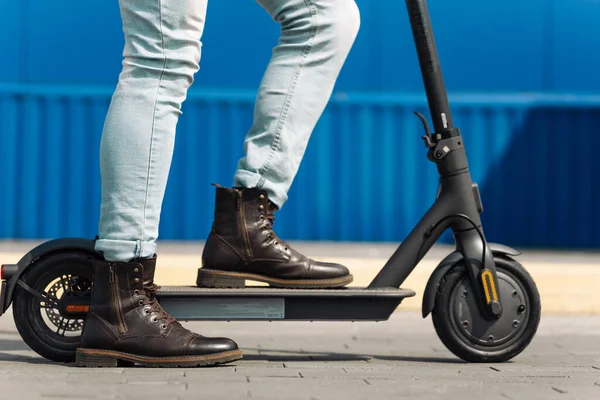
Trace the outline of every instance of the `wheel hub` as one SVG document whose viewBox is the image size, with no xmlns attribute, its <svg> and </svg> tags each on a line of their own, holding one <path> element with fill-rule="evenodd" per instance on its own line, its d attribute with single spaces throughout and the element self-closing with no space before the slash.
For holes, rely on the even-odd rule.
<svg viewBox="0 0 600 400">
<path fill-rule="evenodd" d="M 452 293 L 452 322 L 457 332 L 476 347 L 488 350 L 491 348 L 504 347 L 518 338 L 520 333 L 527 325 L 529 301 L 525 290 L 513 276 L 503 271 L 498 271 L 499 292 L 502 303 L 503 312 L 499 319 L 490 321 L 484 318 L 479 311 L 471 280 L 467 277 L 461 280 Z"/>
</svg>

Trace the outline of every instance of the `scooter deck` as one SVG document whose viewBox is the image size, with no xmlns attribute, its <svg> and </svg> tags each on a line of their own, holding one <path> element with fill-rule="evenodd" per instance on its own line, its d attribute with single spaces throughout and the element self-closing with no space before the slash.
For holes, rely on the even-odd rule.
<svg viewBox="0 0 600 400">
<path fill-rule="evenodd" d="M 415 292 L 407 289 L 385 288 L 372 289 L 366 288 L 316 289 L 281 289 L 265 287 L 248 287 L 241 289 L 224 289 L 202 288 L 187 286 L 161 286 L 156 294 L 164 309 L 180 320 L 270 320 L 347 321 L 386 321 L 404 298 L 415 296 Z"/>
</svg>

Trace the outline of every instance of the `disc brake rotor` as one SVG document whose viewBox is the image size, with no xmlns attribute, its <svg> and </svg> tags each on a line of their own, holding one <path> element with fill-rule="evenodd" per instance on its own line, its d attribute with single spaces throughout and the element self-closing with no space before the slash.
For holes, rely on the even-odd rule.
<svg viewBox="0 0 600 400">
<path fill-rule="evenodd" d="M 63 275 L 53 280 L 47 288 L 46 292 L 47 302 L 41 301 L 39 306 L 44 309 L 47 318 L 46 323 L 50 329 L 61 335 L 65 335 L 66 332 L 80 332 L 83 328 L 84 324 L 84 320 L 80 319 L 72 319 L 64 316 L 55 305 L 60 303 L 62 296 L 79 296 L 89 294 L 91 286 L 89 280 L 68 274 L 69 275 Z"/>
<path fill-rule="evenodd" d="M 497 270 L 499 289 L 498 289 L 502 304 L 502 314 L 500 318 L 492 321 L 484 319 L 479 311 L 471 280 L 467 276 L 456 286 L 452 294 L 451 317 L 452 324 L 462 339 L 471 346 L 489 351 L 507 347 L 519 337 L 522 330 L 526 327 L 529 317 L 529 300 L 525 290 L 515 277 L 505 271 Z"/>
<path fill-rule="evenodd" d="M 68 331 L 73 332 L 82 330 L 83 326 L 83 320 L 67 319 L 61 315 L 59 309 L 52 307 L 45 307 L 46 315 L 51 323 L 57 328 L 61 331 Z M 55 300 L 57 305 L 60 301 L 60 298 L 57 294 L 62 290 L 64 296 L 64 286 L 60 280 L 52 285 L 48 291 L 48 297 Z"/>
</svg>

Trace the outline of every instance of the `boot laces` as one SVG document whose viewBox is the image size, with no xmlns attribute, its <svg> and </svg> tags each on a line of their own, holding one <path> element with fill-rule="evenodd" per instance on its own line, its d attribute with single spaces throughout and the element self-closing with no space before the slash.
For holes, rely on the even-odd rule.
<svg viewBox="0 0 600 400">
<path fill-rule="evenodd" d="M 156 284 L 144 285 L 143 288 L 147 297 L 143 301 L 144 306 L 149 306 L 150 313 L 157 313 L 156 320 L 162 320 L 164 321 L 162 325 L 165 328 L 174 322 L 176 322 L 176 319 L 164 310 L 160 305 L 156 298 L 156 294 L 159 287 Z"/>
<path fill-rule="evenodd" d="M 266 213 L 265 218 L 267 222 L 266 227 L 269 231 L 276 243 L 279 243 L 285 246 L 285 250 L 288 250 L 289 246 L 286 242 L 280 239 L 275 232 L 273 228 L 275 219 L 275 212 L 277 209 L 275 205 L 269 201 L 268 204 Z"/>
</svg>

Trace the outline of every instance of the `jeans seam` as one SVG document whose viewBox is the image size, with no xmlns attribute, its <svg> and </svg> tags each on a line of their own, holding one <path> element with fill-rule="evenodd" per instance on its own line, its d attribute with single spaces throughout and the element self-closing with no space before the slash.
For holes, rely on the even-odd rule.
<svg viewBox="0 0 600 400">
<path fill-rule="evenodd" d="M 162 16 L 163 12 L 162 7 L 162 0 L 157 0 L 159 11 L 159 28 L 161 39 L 161 45 L 162 55 L 164 59 L 163 65 L 159 79 L 156 92 L 156 97 L 152 119 L 152 130 L 150 140 L 150 145 L 148 161 L 147 175 L 145 196 L 144 201 L 142 230 L 141 241 L 144 241 L 146 222 L 146 215 L 150 182 L 150 174 L 152 169 L 153 149 L 156 125 L 157 111 L 159 98 L 163 79 L 165 72 L 167 63 L 167 59 L 165 51 L 164 35 L 163 31 Z"/>
<path fill-rule="evenodd" d="M 311 0 L 303 0 L 311 15 L 311 29 L 307 45 L 305 47 L 302 54 L 301 60 L 294 73 L 292 80 L 288 89 L 288 93 L 286 97 L 282 111 L 280 115 L 276 131 L 270 150 L 268 158 L 264 165 L 260 168 L 258 172 L 261 177 L 258 182 L 256 188 L 262 188 L 266 180 L 264 176 L 269 169 L 273 158 L 280 144 L 281 134 L 293 96 L 302 70 L 313 46 L 313 40 L 316 35 L 318 28 L 318 22 L 316 16 L 316 9 Z"/>
</svg>

